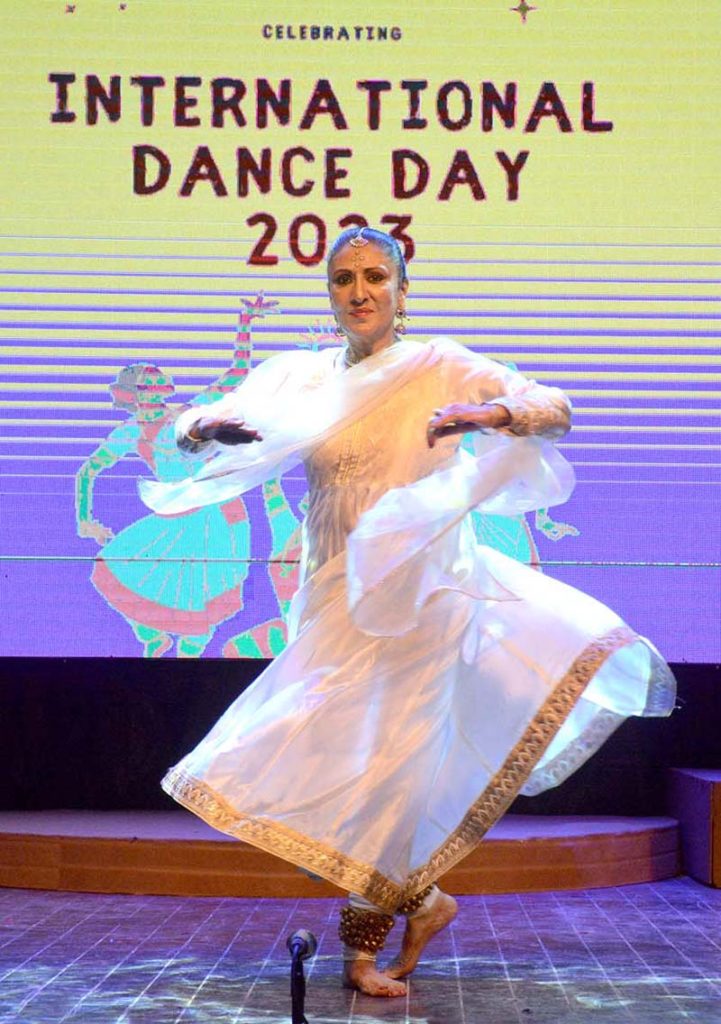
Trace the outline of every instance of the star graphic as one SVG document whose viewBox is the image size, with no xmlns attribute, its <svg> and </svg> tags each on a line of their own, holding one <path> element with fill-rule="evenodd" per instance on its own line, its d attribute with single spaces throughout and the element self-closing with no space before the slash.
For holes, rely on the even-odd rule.
<svg viewBox="0 0 721 1024">
<path fill-rule="evenodd" d="M 537 8 L 527 3 L 526 0 L 521 0 L 516 7 L 510 8 L 510 10 L 519 13 L 524 24 L 526 23 L 528 13 L 531 11 L 537 10 Z"/>
</svg>

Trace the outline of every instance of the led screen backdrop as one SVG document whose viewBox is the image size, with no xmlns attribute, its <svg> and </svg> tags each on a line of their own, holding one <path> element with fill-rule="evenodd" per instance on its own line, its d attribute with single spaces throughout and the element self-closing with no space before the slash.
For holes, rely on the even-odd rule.
<svg viewBox="0 0 721 1024">
<path fill-rule="evenodd" d="M 294 589 L 304 494 L 302 478 L 283 479 L 232 502 L 166 519 L 149 514 L 136 495 L 140 476 L 176 479 L 189 471 L 172 442 L 172 421 L 184 403 L 208 401 L 241 381 L 250 366 L 287 347 L 334 344 L 324 284 L 323 255 L 341 225 L 365 220 L 395 233 L 411 258 L 410 337 L 420 342 L 442 333 L 568 391 L 576 408 L 574 431 L 560 446 L 577 470 L 578 488 L 566 506 L 522 520 L 476 518 L 478 537 L 604 599 L 677 661 L 721 659 L 719 248 L 718 9 L 686 0 L 634 4 L 493 0 L 440 5 L 421 3 L 243 3 L 202 0 L 30 0 L 2 6 L 2 382 L 0 440 L 2 479 L 2 654 L 259 657 L 283 647 L 283 612 Z"/>
</svg>

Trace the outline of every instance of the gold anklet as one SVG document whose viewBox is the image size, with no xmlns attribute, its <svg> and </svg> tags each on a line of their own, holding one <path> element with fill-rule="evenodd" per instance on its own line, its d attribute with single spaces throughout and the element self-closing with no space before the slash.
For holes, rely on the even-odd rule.
<svg viewBox="0 0 721 1024">
<path fill-rule="evenodd" d="M 341 909 L 338 933 L 342 942 L 349 947 L 373 954 L 383 949 L 387 937 L 394 924 L 394 918 L 389 915 L 381 914 L 370 911 L 359 911 L 350 906 L 346 906 Z"/>
<path fill-rule="evenodd" d="M 403 902 L 397 909 L 397 913 L 401 915 L 408 915 L 414 912 L 420 908 L 433 889 L 433 885 L 430 885 L 415 895 Z"/>
</svg>

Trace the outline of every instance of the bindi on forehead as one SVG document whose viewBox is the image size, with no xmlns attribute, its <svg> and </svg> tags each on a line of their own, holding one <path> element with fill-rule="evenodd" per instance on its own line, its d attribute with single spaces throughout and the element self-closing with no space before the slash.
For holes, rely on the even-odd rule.
<svg viewBox="0 0 721 1024">
<path fill-rule="evenodd" d="M 329 269 L 329 276 L 332 277 L 342 270 L 360 270 L 365 271 L 378 270 L 392 276 L 392 261 L 388 260 L 383 252 L 372 245 L 369 249 L 363 250 L 344 248 L 334 256 Z"/>
<path fill-rule="evenodd" d="M 364 249 L 369 245 L 369 241 L 363 234 L 363 228 L 361 228 L 356 236 L 350 239 L 349 244 L 353 251 L 351 256 L 352 262 L 355 267 L 363 266 L 365 262 L 365 254 Z"/>
</svg>

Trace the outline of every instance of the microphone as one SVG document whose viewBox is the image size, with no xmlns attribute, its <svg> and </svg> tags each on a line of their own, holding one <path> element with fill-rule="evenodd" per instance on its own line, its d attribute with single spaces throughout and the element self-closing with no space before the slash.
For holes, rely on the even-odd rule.
<svg viewBox="0 0 721 1024">
<path fill-rule="evenodd" d="M 313 956 L 317 949 L 317 941 L 314 935 L 305 929 L 299 929 L 291 934 L 286 941 L 287 947 L 291 954 L 290 987 L 292 1015 L 290 1024 L 308 1024 L 304 1007 L 306 985 L 303 966 L 303 961 Z"/>
<path fill-rule="evenodd" d="M 317 948 L 317 941 L 314 935 L 305 929 L 299 929 L 287 937 L 286 944 L 288 949 L 293 959 L 305 960 L 315 955 Z"/>
</svg>

